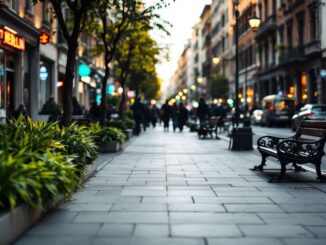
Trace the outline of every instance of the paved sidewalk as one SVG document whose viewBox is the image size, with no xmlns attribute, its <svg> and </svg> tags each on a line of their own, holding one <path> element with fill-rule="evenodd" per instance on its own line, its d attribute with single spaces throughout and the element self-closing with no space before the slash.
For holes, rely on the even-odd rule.
<svg viewBox="0 0 326 245">
<path fill-rule="evenodd" d="M 198 140 L 195 134 L 185 133 L 166 133 L 160 128 L 147 132 L 132 141 L 123 153 L 117 155 L 93 178 L 88 181 L 84 189 L 76 194 L 73 199 L 56 210 L 23 236 L 17 243 L 21 245 L 56 244 L 100 245 L 104 244 L 123 245 L 212 245 L 223 244 L 250 245 L 289 244 L 293 245 L 308 244 L 326 244 L 326 185 L 316 182 L 315 175 L 308 173 L 288 173 L 286 183 L 267 184 L 268 179 L 279 171 L 271 171 L 264 173 L 250 172 L 248 168 L 260 162 L 260 158 L 252 152 L 231 152 L 227 150 L 228 143 L 222 140 Z M 268 162 L 268 167 L 279 168 L 276 164 Z"/>
</svg>

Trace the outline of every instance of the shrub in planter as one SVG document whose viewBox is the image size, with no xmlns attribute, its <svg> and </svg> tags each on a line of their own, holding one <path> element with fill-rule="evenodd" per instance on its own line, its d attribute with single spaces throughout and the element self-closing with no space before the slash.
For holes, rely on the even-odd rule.
<svg viewBox="0 0 326 245">
<path fill-rule="evenodd" d="M 63 151 L 68 155 L 74 155 L 75 157 L 73 163 L 80 169 L 84 169 L 86 165 L 91 164 L 97 157 L 97 147 L 95 141 L 95 139 L 89 130 L 86 126 L 79 126 L 75 124 L 70 125 L 61 129 L 57 124 L 56 129 L 58 133 L 57 138 L 65 147 Z"/>
<path fill-rule="evenodd" d="M 115 121 L 111 121 L 106 123 L 106 127 L 117 128 L 123 130 L 127 129 L 126 128 L 126 126 L 124 122 L 125 121 L 119 120 Z"/>
<path fill-rule="evenodd" d="M 2 124 L 0 130 L 1 138 L 0 145 L 0 149 L 8 149 L 8 153 L 16 154 L 21 148 L 26 148 L 26 152 L 45 152 L 48 148 L 54 151 L 61 150 L 65 147 L 57 137 L 56 123 L 49 124 L 44 122 L 34 122 L 29 118 L 25 118 L 21 116 L 16 120 L 14 119 L 10 120 L 8 124 Z"/>
<path fill-rule="evenodd" d="M 35 207 L 40 204 L 43 205 L 55 198 L 60 194 L 67 196 L 71 195 L 73 189 L 78 186 L 78 178 L 75 167 L 72 163 L 73 158 L 56 153 L 50 152 L 49 150 L 44 153 L 34 152 L 27 153 L 25 147 L 16 154 L 12 154 L 5 151 L 0 151 L 0 209 L 6 209 L 13 208 L 18 204 L 22 204 L 24 203 L 30 206 Z"/>
<path fill-rule="evenodd" d="M 90 126 L 90 132 L 93 136 L 97 145 L 101 145 L 105 144 L 109 142 L 115 141 L 121 144 L 122 144 L 125 142 L 126 138 L 122 131 L 118 128 L 108 127 L 101 127 L 99 123 L 92 123 Z"/>
<path fill-rule="evenodd" d="M 62 112 L 62 111 L 61 107 L 57 104 L 55 102 L 53 97 L 52 97 L 43 105 L 42 109 L 39 114 L 44 115 L 49 115 L 49 122 L 53 122 L 58 121 L 61 116 Z"/>
</svg>

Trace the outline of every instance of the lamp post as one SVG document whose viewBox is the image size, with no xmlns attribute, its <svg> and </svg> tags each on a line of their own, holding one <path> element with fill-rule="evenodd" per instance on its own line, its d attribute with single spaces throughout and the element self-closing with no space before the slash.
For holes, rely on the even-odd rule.
<svg viewBox="0 0 326 245">
<path fill-rule="evenodd" d="M 239 57 L 238 53 L 239 39 L 238 20 L 240 13 L 238 7 L 240 0 L 234 0 L 233 3 L 235 19 L 235 123 L 238 127 L 239 125 Z"/>
<path fill-rule="evenodd" d="M 230 137 L 232 138 L 232 145 L 231 150 L 252 150 L 252 141 L 253 137 L 252 130 L 250 127 L 250 122 L 246 128 L 239 128 L 239 88 L 239 18 L 240 14 L 239 7 L 240 0 L 233 0 L 233 4 L 235 20 L 235 28 L 234 32 L 235 38 L 235 110 L 234 121 L 233 125 L 237 125 L 233 129 Z M 249 23 L 250 27 L 255 31 L 258 29 L 261 22 L 259 18 L 254 14 L 252 18 L 250 18 Z M 247 97 L 245 94 L 245 99 Z"/>
<path fill-rule="evenodd" d="M 239 6 L 240 0 L 233 0 L 234 13 L 235 19 L 235 123 L 238 127 L 239 125 L 239 28 L 238 23 L 239 25 L 239 20 L 240 12 L 238 8 Z M 257 31 L 261 23 L 261 20 L 257 17 L 255 13 L 254 13 L 252 17 L 249 20 L 249 24 L 250 28 L 254 31 Z M 245 95 L 245 99 L 247 99 L 247 96 Z M 247 103 L 247 101 L 244 102 Z M 246 94 L 247 90 L 245 93 Z"/>
</svg>

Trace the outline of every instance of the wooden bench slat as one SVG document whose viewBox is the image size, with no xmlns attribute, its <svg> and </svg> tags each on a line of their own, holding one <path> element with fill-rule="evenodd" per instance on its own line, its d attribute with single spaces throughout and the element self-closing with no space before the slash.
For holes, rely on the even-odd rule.
<svg viewBox="0 0 326 245">
<path fill-rule="evenodd" d="M 316 120 L 306 120 L 302 121 L 302 122 L 300 127 L 307 128 L 311 128 L 326 129 L 326 121 Z"/>
<path fill-rule="evenodd" d="M 311 128 L 307 128 L 299 127 L 297 131 L 297 134 L 302 135 L 312 136 L 319 137 L 323 137 L 325 136 L 326 130 L 324 129 Z"/>
</svg>

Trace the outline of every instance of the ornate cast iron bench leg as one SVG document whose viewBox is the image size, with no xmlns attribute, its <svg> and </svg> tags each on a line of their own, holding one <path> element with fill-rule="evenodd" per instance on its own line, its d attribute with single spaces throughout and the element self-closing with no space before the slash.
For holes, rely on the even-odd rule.
<svg viewBox="0 0 326 245">
<path fill-rule="evenodd" d="M 286 164 L 288 164 L 284 161 L 282 161 L 280 160 L 281 167 L 281 171 L 279 176 L 274 178 L 272 178 L 268 181 L 271 183 L 275 182 L 279 182 L 284 178 L 286 171 Z"/>
<path fill-rule="evenodd" d="M 317 179 L 321 182 L 326 182 L 326 178 L 323 174 L 322 176 L 321 167 L 321 159 L 320 161 L 315 163 L 317 176 L 318 176 Z"/>
<path fill-rule="evenodd" d="M 262 161 L 260 165 L 256 165 L 252 168 L 249 170 L 256 171 L 263 171 L 264 166 L 266 166 L 266 159 L 268 156 L 267 154 L 260 152 L 262 157 Z"/>
</svg>

